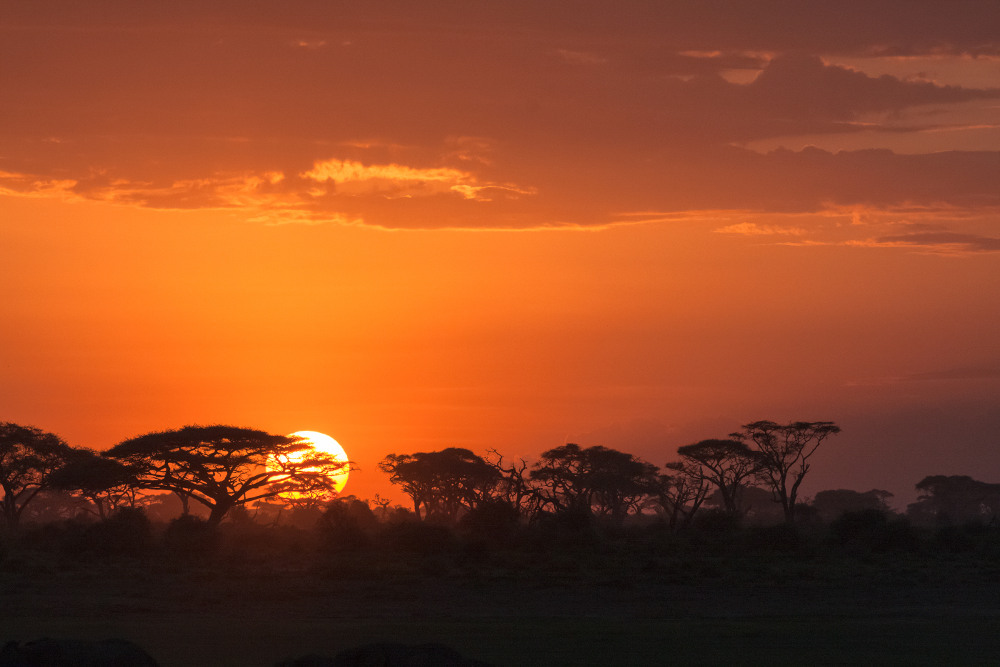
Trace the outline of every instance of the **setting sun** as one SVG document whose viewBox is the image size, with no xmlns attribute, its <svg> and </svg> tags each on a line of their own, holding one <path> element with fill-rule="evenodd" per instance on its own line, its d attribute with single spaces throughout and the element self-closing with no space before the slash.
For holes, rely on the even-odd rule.
<svg viewBox="0 0 1000 667">
<path fill-rule="evenodd" d="M 312 431 L 296 431 L 289 436 L 300 438 L 312 445 L 318 452 L 329 454 L 338 462 L 342 462 L 344 465 L 340 472 L 332 476 L 335 484 L 335 490 L 337 494 L 341 493 L 348 480 L 350 468 L 348 464 L 349 460 L 343 447 L 333 438 L 323 433 Z"/>
</svg>

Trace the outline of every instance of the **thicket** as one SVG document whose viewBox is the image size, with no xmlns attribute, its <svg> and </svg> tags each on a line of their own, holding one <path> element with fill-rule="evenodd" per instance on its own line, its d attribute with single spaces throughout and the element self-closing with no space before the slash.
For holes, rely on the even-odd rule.
<svg viewBox="0 0 1000 667">
<path fill-rule="evenodd" d="M 34 557 L 65 562 L 150 562 L 305 568 L 374 572 L 411 567 L 421 572 L 474 571 L 537 572 L 542 578 L 589 568 L 652 573 L 669 579 L 696 576 L 824 576 L 839 563 L 961 562 L 991 568 L 1000 560 L 1000 486 L 961 476 L 928 476 L 916 484 L 920 497 L 901 514 L 889 507 L 889 491 L 827 490 L 805 500 L 798 492 L 820 444 L 841 430 L 831 422 L 760 422 L 747 424 L 727 438 L 703 440 L 677 449 L 678 458 L 661 468 L 625 452 L 598 446 L 563 445 L 542 453 L 535 463 L 505 460 L 496 450 L 481 456 L 462 448 L 386 456 L 379 466 L 411 500 L 410 508 L 335 496 L 329 473 L 341 465 L 313 453 L 299 440 L 231 426 L 190 427 L 133 438 L 103 453 L 72 449 L 55 436 L 32 427 L 0 422 L 0 503 L 4 520 L 0 536 L 0 565 Z"/>
<path fill-rule="evenodd" d="M 796 581 L 854 581 L 858 578 L 907 583 L 962 577 L 991 577 L 1000 572 L 1000 528 L 979 523 L 917 528 L 903 515 L 877 510 L 850 511 L 827 523 L 814 518 L 797 524 L 753 524 L 721 509 L 706 510 L 681 530 L 654 516 L 635 516 L 621 522 L 591 515 L 554 514 L 526 523 L 504 516 L 470 514 L 452 525 L 420 520 L 411 512 L 399 508 L 378 514 L 360 500 L 350 498 L 333 501 L 309 527 L 284 523 L 263 524 L 241 516 L 216 525 L 189 514 L 167 521 L 151 521 L 142 509 L 123 508 L 104 519 L 80 516 L 41 524 L 26 524 L 16 537 L 7 536 L 0 547 L 0 571 L 15 571 L 27 563 L 48 562 L 53 569 L 86 566 L 168 567 L 182 571 L 208 567 L 232 573 L 291 570 L 327 577 L 445 576 L 506 577 L 547 585 L 561 581 L 654 578 L 667 582 L 731 581 L 743 584 Z"/>
</svg>

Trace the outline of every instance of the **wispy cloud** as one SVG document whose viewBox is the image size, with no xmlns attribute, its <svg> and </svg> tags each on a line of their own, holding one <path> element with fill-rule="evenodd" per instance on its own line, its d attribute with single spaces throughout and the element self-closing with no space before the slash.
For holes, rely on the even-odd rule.
<svg viewBox="0 0 1000 667">
<path fill-rule="evenodd" d="M 585 65 L 598 65 L 607 64 L 608 58 L 591 53 L 564 49 L 558 49 L 556 52 L 562 60 L 570 64 Z"/>
<path fill-rule="evenodd" d="M 928 252 L 944 254 L 987 253 L 1000 252 L 1000 237 L 996 237 L 956 232 L 940 231 L 936 232 L 920 232 L 879 237 L 872 239 L 851 241 L 847 244 L 862 247 L 885 248 L 908 248 Z"/>
<path fill-rule="evenodd" d="M 367 224 L 370 219 L 359 208 L 364 208 L 364 202 L 374 200 L 411 200 L 442 197 L 488 205 L 496 199 L 515 199 L 536 193 L 533 188 L 514 184 L 483 181 L 471 172 L 448 167 L 416 167 L 399 164 L 367 164 L 353 160 L 333 158 L 316 162 L 311 169 L 289 175 L 277 170 L 258 172 L 218 173 L 199 178 L 179 179 L 161 183 L 110 176 L 106 170 L 93 169 L 75 178 L 53 179 L 31 174 L 0 171 L 0 195 L 101 201 L 115 204 L 156 209 L 221 209 L 235 211 L 251 220 L 272 223 L 315 223 Z M 371 223 L 381 227 L 395 226 L 382 220 Z"/>
<path fill-rule="evenodd" d="M 1000 364 L 985 363 L 987 364 L 966 366 L 898 375 L 888 375 L 884 376 L 860 378 L 847 382 L 846 386 L 861 387 L 870 386 L 874 387 L 907 384 L 950 382 L 991 382 L 1000 380 Z"/>
<path fill-rule="evenodd" d="M 534 194 L 534 190 L 512 184 L 481 182 L 470 172 L 447 167 L 420 168 L 397 164 L 365 164 L 358 161 L 338 159 L 334 158 L 318 162 L 309 170 L 299 175 L 303 178 L 319 183 L 333 183 L 338 193 L 351 195 L 372 194 L 381 194 L 385 196 L 408 197 L 454 192 L 467 199 L 489 201 L 498 191 L 510 195 L 521 195 Z"/>
<path fill-rule="evenodd" d="M 901 380 L 909 382 L 946 381 L 959 380 L 1000 380 L 1000 365 L 990 365 L 986 366 L 972 366 L 912 374 L 901 378 Z"/>
<path fill-rule="evenodd" d="M 713 230 L 715 233 L 719 233 L 750 236 L 764 236 L 785 235 L 800 236 L 805 234 L 806 230 L 795 227 L 784 227 L 772 225 L 759 225 L 755 223 L 745 222 L 729 225 Z"/>
</svg>

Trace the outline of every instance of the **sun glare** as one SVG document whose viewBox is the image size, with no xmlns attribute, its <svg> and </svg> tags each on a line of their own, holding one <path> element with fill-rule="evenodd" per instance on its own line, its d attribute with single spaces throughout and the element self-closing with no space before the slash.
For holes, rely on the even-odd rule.
<svg viewBox="0 0 1000 667">
<path fill-rule="evenodd" d="M 342 471 L 332 476 L 335 484 L 335 490 L 339 495 L 348 481 L 349 473 L 348 458 L 344 449 L 335 439 L 323 433 L 312 431 L 296 431 L 289 436 L 301 438 L 312 445 L 317 451 L 329 454 L 337 461 L 345 464 Z"/>
</svg>

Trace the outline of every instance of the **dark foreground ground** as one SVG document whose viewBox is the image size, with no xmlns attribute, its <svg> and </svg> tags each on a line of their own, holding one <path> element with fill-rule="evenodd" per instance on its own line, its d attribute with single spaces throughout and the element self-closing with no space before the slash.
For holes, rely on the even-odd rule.
<svg viewBox="0 0 1000 667">
<path fill-rule="evenodd" d="M 477 559 L 471 564 L 426 555 L 356 554 L 262 562 L 247 559 L 164 559 L 71 561 L 21 553 L 0 562 L 0 642 L 48 637 L 89 639 L 124 638 L 139 644 L 164 666 L 262 666 L 309 653 L 328 654 L 373 641 L 444 642 L 466 655 L 500 665 L 816 664 L 1000 664 L 1000 570 L 995 563 L 920 559 L 895 556 L 847 560 L 813 558 L 809 562 L 727 557 L 678 559 L 558 554 Z"/>
</svg>

